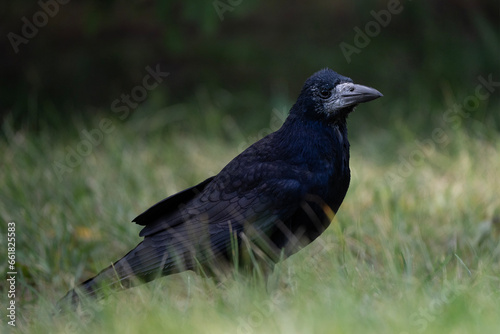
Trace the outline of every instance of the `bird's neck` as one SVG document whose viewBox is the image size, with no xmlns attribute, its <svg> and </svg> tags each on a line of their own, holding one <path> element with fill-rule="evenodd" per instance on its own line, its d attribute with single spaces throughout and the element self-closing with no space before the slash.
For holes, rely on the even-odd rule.
<svg viewBox="0 0 500 334">
<path fill-rule="evenodd" d="M 334 123 L 330 123 L 296 117 L 289 117 L 277 133 L 272 144 L 276 146 L 276 152 L 280 152 L 280 158 L 284 158 L 295 168 L 304 172 L 313 195 L 319 195 L 333 211 L 337 211 L 347 191 L 350 181 L 349 154 L 349 144 L 347 136 L 347 130 L 346 119 L 340 119 Z"/>
<path fill-rule="evenodd" d="M 316 120 L 312 120 L 294 115 L 290 115 L 285 122 L 282 127 L 276 134 L 276 150 L 289 152 L 290 158 L 299 161 L 314 161 L 323 160 L 341 162 L 344 166 L 342 167 L 348 167 L 349 153 L 349 144 L 347 136 L 347 127 L 345 118 L 339 119 L 332 123 Z"/>
</svg>

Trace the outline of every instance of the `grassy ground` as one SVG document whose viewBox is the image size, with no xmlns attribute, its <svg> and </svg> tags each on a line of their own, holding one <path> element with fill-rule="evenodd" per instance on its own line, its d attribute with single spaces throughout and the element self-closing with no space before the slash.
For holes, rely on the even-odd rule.
<svg viewBox="0 0 500 334">
<path fill-rule="evenodd" d="M 257 278 L 236 276 L 219 284 L 191 273 L 185 273 L 114 295 L 105 301 L 91 305 L 82 314 L 51 317 L 52 304 L 71 287 L 114 261 L 139 242 L 139 227 L 128 222 L 158 200 L 216 173 L 245 146 L 276 125 L 272 124 L 259 131 L 233 130 L 239 120 L 208 113 L 199 120 L 182 118 L 182 108 L 165 111 L 142 110 L 124 122 L 112 117 L 104 128 L 99 117 L 91 122 L 74 121 L 61 132 L 42 128 L 38 134 L 12 130 L 6 122 L 0 146 L 2 165 L 0 172 L 0 216 L 3 222 L 16 222 L 16 254 L 17 268 L 16 303 L 17 329 L 23 333 L 138 333 L 346 333 L 365 332 L 388 333 L 497 333 L 500 326 L 500 225 L 494 218 L 499 216 L 500 136 L 481 122 L 481 132 L 441 123 L 421 131 L 397 118 L 385 122 L 386 127 L 373 126 L 361 115 L 354 114 L 350 119 L 352 182 L 347 196 L 334 222 L 321 238 L 297 254 L 278 265 L 273 276 L 280 284 L 266 292 L 265 282 Z M 7 286 L 1 283 L 2 334 L 11 328 L 6 324 Z M 89 131 L 95 143 L 85 148 L 83 130 Z M 2 255 L 7 247 L 4 226 L 1 239 Z M 1 260 L 0 271 L 8 272 L 6 261 Z M 436 115 L 445 112 L 436 106 Z"/>
</svg>

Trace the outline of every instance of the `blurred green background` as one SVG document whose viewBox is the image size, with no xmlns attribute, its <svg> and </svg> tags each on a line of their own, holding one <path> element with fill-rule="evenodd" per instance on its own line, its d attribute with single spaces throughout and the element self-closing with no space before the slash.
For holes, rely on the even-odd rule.
<svg viewBox="0 0 500 334">
<path fill-rule="evenodd" d="M 231 93 L 232 99 L 215 98 L 215 102 L 226 113 L 242 119 L 244 123 L 267 116 L 281 96 L 293 101 L 305 79 L 320 68 L 329 67 L 359 82 L 374 86 L 387 96 L 383 103 L 392 103 L 396 100 L 412 101 L 413 108 L 400 108 L 401 115 L 427 122 L 432 115 L 422 104 L 449 101 L 474 90 L 478 76 L 492 73 L 498 79 L 499 33 L 499 14 L 498 1 L 346 1 L 338 2 L 320 1 L 302 2 L 278 1 L 268 2 L 252 0 L 188 1 L 100 1 L 70 2 L 48 7 L 46 19 L 36 13 L 44 8 L 34 1 L 19 1 L 3 4 L 1 34 L 4 38 L 1 47 L 1 116 L 12 118 L 16 126 L 36 128 L 41 124 L 54 126 L 72 114 L 83 114 L 85 118 L 94 117 L 96 113 L 109 113 L 112 101 L 141 82 L 145 74 L 145 67 L 158 65 L 171 75 L 144 101 L 158 108 L 196 100 L 199 92 L 204 91 L 211 96 L 221 89 Z M 360 47 L 346 59 L 340 46 L 343 42 L 355 47 L 356 27 L 366 33 L 367 23 L 369 42 L 359 39 Z M 37 22 L 41 25 L 33 38 L 16 39 L 8 33 L 23 37 L 24 18 L 32 24 Z M 383 25 L 377 24 L 373 13 L 387 12 L 390 5 L 396 8 Z M 475 117 L 483 121 L 492 117 L 479 108 Z M 382 113 L 373 111 L 368 119 L 388 120 Z"/>
<path fill-rule="evenodd" d="M 18 328 L 22 333 L 122 332 L 283 333 L 380 332 L 497 333 L 500 310 L 500 177 L 500 6 L 497 0 L 469 1 L 262 1 L 252 0 L 190 1 L 23 1 L 1 3 L 0 88 L 0 220 L 16 222 L 16 249 Z M 361 106 L 348 117 L 352 179 L 350 189 L 331 227 L 313 244 L 276 267 L 275 274 L 280 286 L 270 295 L 259 279 L 238 276 L 221 284 L 187 273 L 118 294 L 92 313 L 54 319 L 51 313 L 54 302 L 70 288 L 108 265 L 139 243 L 139 227 L 129 221 L 157 201 L 217 173 L 237 153 L 280 126 L 308 76 L 327 66 L 359 83 L 377 88 L 385 97 Z M 168 73 L 157 86 L 147 77 L 155 69 Z M 0 307 L 8 304 L 6 283 L 0 285 Z M 2 223 L 1 254 L 8 248 Z M 7 272 L 7 262 L 0 259 L 0 272 Z M 0 332 L 11 327 L 2 322 Z M 271 298 L 278 293 L 279 304 Z"/>
</svg>

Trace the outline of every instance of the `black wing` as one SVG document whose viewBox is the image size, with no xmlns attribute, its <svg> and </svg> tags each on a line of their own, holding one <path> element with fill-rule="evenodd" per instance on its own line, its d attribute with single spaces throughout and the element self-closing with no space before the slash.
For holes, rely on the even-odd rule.
<svg viewBox="0 0 500 334">
<path fill-rule="evenodd" d="M 189 229 L 194 233 L 203 234 L 203 229 L 213 235 L 218 228 L 228 229 L 228 222 L 234 230 L 240 230 L 246 224 L 250 224 L 263 231 L 267 231 L 273 216 L 277 219 L 284 220 L 291 216 L 299 206 L 303 191 L 300 183 L 292 179 L 272 179 L 264 181 L 254 179 L 254 187 L 248 187 L 247 180 L 236 178 L 234 182 L 230 182 L 222 177 L 208 179 L 198 185 L 171 196 L 156 204 L 138 217 L 133 220 L 144 227 L 139 236 L 147 237 L 165 230 L 176 228 L 180 224 L 189 225 Z M 247 186 L 244 191 L 238 185 L 245 182 Z M 245 178 L 252 178 L 248 174 Z"/>
<path fill-rule="evenodd" d="M 180 207 L 184 206 L 202 192 L 213 179 L 214 175 L 204 181 L 192 187 L 186 189 L 168 197 L 157 203 L 141 214 L 132 220 L 139 225 L 148 226 L 155 225 L 159 218 L 167 216 L 174 213 L 179 210 Z M 142 231 L 140 236 L 143 236 Z"/>
<path fill-rule="evenodd" d="M 173 209 L 169 202 L 173 198 L 172 203 L 180 204 L 175 195 L 161 202 L 155 215 L 149 215 L 154 223 L 146 225 L 140 234 L 145 237 L 144 241 L 124 258 L 126 265 L 121 268 L 121 262 L 115 264 L 114 269 L 122 279 L 134 276 L 147 277 L 161 271 L 164 275 L 179 272 L 176 268 L 180 263 L 186 269 L 192 269 L 197 266 L 192 262 L 193 258 L 200 263 L 205 263 L 222 254 L 229 254 L 233 238 L 236 237 L 239 243 L 242 231 L 251 242 L 260 245 L 264 243 L 270 255 L 279 255 L 279 250 L 274 249 L 268 238 L 272 231 L 293 215 L 300 206 L 301 185 L 298 181 L 289 179 L 261 181 L 257 186 L 243 193 L 239 187 L 232 187 L 216 178 L 201 186 L 204 190 L 196 196 L 188 196 L 188 203 L 181 202 L 178 210 Z M 169 213 L 161 215 L 161 206 L 165 206 Z"/>
</svg>

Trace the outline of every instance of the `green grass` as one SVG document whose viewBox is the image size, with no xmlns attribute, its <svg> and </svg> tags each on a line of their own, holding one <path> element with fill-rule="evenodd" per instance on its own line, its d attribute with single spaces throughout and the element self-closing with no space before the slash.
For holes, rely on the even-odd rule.
<svg viewBox="0 0 500 334">
<path fill-rule="evenodd" d="M 0 147 L 2 166 L 0 173 L 0 216 L 2 221 L 16 221 L 17 289 L 17 329 L 23 333 L 138 333 L 360 333 L 497 333 L 500 321 L 500 227 L 491 220 L 499 215 L 500 136 L 483 124 L 485 137 L 480 137 L 463 127 L 453 129 L 439 123 L 434 127 L 443 127 L 448 141 L 419 148 L 415 140 L 428 144 L 433 129 L 418 130 L 399 119 L 385 122 L 387 128 L 370 127 L 362 114 L 353 114 L 350 120 L 352 182 L 347 196 L 331 227 L 317 241 L 278 265 L 272 277 L 279 283 L 269 292 L 261 279 L 236 275 L 220 284 L 188 272 L 116 294 L 102 302 L 89 305 L 84 313 L 51 317 L 52 304 L 76 283 L 92 275 L 120 257 L 139 242 L 140 227 L 128 222 L 156 201 L 216 173 L 239 152 L 240 144 L 257 137 L 260 129 L 235 131 L 231 126 L 239 122 L 216 113 L 206 114 L 193 123 L 182 115 L 183 107 L 168 111 L 142 110 L 124 122 L 113 119 L 115 128 L 76 166 L 59 178 L 53 167 L 54 161 L 64 161 L 66 153 L 79 144 L 81 130 L 97 128 L 100 117 L 90 122 L 74 121 L 70 127 L 56 131 L 42 128 L 39 133 L 12 130 L 5 122 Z M 6 284 L 2 283 L 0 302 L 3 311 L 7 303 Z M 9 329 L 2 310 L 2 333 Z M 1 234 L 2 255 L 6 247 L 6 236 Z M 0 271 L 7 272 L 6 261 L 0 261 Z M 444 111 L 435 106 L 436 114 Z"/>
</svg>

